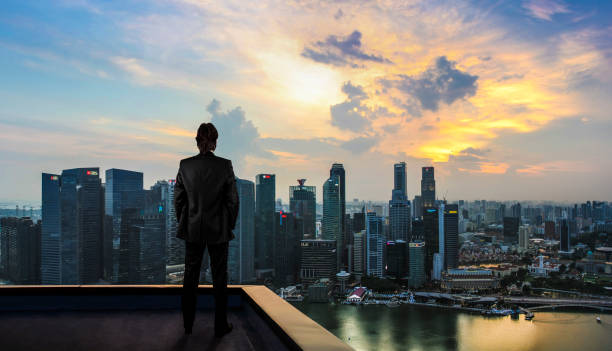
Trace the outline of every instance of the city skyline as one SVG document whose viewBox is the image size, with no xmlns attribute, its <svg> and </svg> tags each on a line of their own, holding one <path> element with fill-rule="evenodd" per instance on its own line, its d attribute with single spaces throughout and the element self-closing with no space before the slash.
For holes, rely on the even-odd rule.
<svg viewBox="0 0 612 351">
<path fill-rule="evenodd" d="M 435 166 L 439 193 L 454 199 L 471 199 L 579 201 L 612 199 L 612 190 L 606 177 L 612 170 L 612 160 L 607 156 L 612 132 L 609 95 L 612 91 L 610 20 L 612 4 L 595 2 L 527 1 L 491 4 L 477 1 L 448 2 L 307 4 L 291 3 L 240 4 L 241 12 L 232 2 L 210 3 L 195 1 L 157 2 L 152 3 L 67 1 L 52 4 L 4 1 L 0 25 L 1 75 L 0 96 L 12 103 L 0 106 L 0 174 L 8 186 L 0 187 L 0 201 L 36 202 L 39 192 L 38 172 L 75 167 L 137 169 L 145 174 L 145 185 L 174 177 L 180 159 L 196 154 L 194 134 L 199 123 L 212 120 L 220 131 L 218 155 L 234 160 L 237 177 L 249 179 L 262 172 L 277 174 L 278 189 L 285 189 L 299 178 L 308 178 L 308 184 L 322 184 L 327 178 L 325 170 L 334 162 L 342 162 L 347 171 L 346 197 L 385 201 L 392 182 L 392 164 L 406 161 L 409 199 L 418 192 L 419 167 Z M 278 195 L 286 202 L 290 194 L 282 190 Z"/>
</svg>

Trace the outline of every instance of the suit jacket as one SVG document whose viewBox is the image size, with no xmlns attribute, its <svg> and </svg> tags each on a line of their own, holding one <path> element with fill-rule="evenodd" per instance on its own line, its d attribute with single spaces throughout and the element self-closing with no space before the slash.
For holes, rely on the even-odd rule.
<svg viewBox="0 0 612 351">
<path fill-rule="evenodd" d="M 176 179 L 174 194 L 174 203 L 178 224 L 177 237 L 189 242 L 211 244 L 218 244 L 228 242 L 234 238 L 233 230 L 238 216 L 239 202 L 236 185 L 236 181 L 231 161 L 214 155 L 212 152 L 206 152 L 180 161 L 179 170 Z"/>
</svg>

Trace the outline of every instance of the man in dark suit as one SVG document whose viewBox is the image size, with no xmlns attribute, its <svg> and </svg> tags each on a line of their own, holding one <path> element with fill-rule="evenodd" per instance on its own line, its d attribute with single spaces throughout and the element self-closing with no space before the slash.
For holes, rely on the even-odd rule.
<svg viewBox="0 0 612 351">
<path fill-rule="evenodd" d="M 214 155 L 218 133 L 212 123 L 202 123 L 197 132 L 196 141 L 200 154 L 181 160 L 179 170 L 176 179 L 174 204 L 178 222 L 177 237 L 185 240 L 186 248 L 182 306 L 185 334 L 191 334 L 194 321 L 200 273 L 204 250 L 208 247 L 211 264 L 215 303 L 215 335 L 220 337 L 230 332 L 233 326 L 227 322 L 227 265 L 229 241 L 234 238 L 233 231 L 238 213 L 239 203 L 234 172 L 231 161 Z"/>
</svg>

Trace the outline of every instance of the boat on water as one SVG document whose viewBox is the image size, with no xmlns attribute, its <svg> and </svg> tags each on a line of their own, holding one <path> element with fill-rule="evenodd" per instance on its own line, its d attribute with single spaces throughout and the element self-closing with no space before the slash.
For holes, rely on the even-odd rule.
<svg viewBox="0 0 612 351">
<path fill-rule="evenodd" d="M 526 313 L 525 318 L 525 320 L 529 320 L 528 321 L 533 319 L 535 315 L 531 312 L 527 312 L 529 313 Z"/>
<path fill-rule="evenodd" d="M 596 318 L 597 323 L 602 323 L 601 319 L 598 315 Z"/>
<path fill-rule="evenodd" d="M 390 300 L 390 301 L 386 303 L 386 306 L 392 308 L 398 307 L 400 304 L 399 300 L 395 297 Z"/>
</svg>

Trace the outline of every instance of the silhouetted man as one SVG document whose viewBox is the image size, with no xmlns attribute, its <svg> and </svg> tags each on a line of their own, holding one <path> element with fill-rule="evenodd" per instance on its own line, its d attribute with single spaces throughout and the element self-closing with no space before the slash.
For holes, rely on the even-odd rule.
<svg viewBox="0 0 612 351">
<path fill-rule="evenodd" d="M 220 337 L 230 332 L 233 326 L 227 322 L 227 274 L 228 242 L 234 238 L 233 231 L 237 218 L 239 203 L 234 172 L 231 161 L 214 155 L 218 134 L 216 129 L 212 123 L 202 123 L 198 129 L 196 138 L 199 154 L 181 161 L 175 184 L 175 209 L 178 222 L 177 237 L 185 240 L 186 248 L 182 306 L 185 334 L 191 334 L 194 321 L 200 273 L 204 250 L 208 247 L 211 264 L 215 303 L 215 335 Z"/>
</svg>

